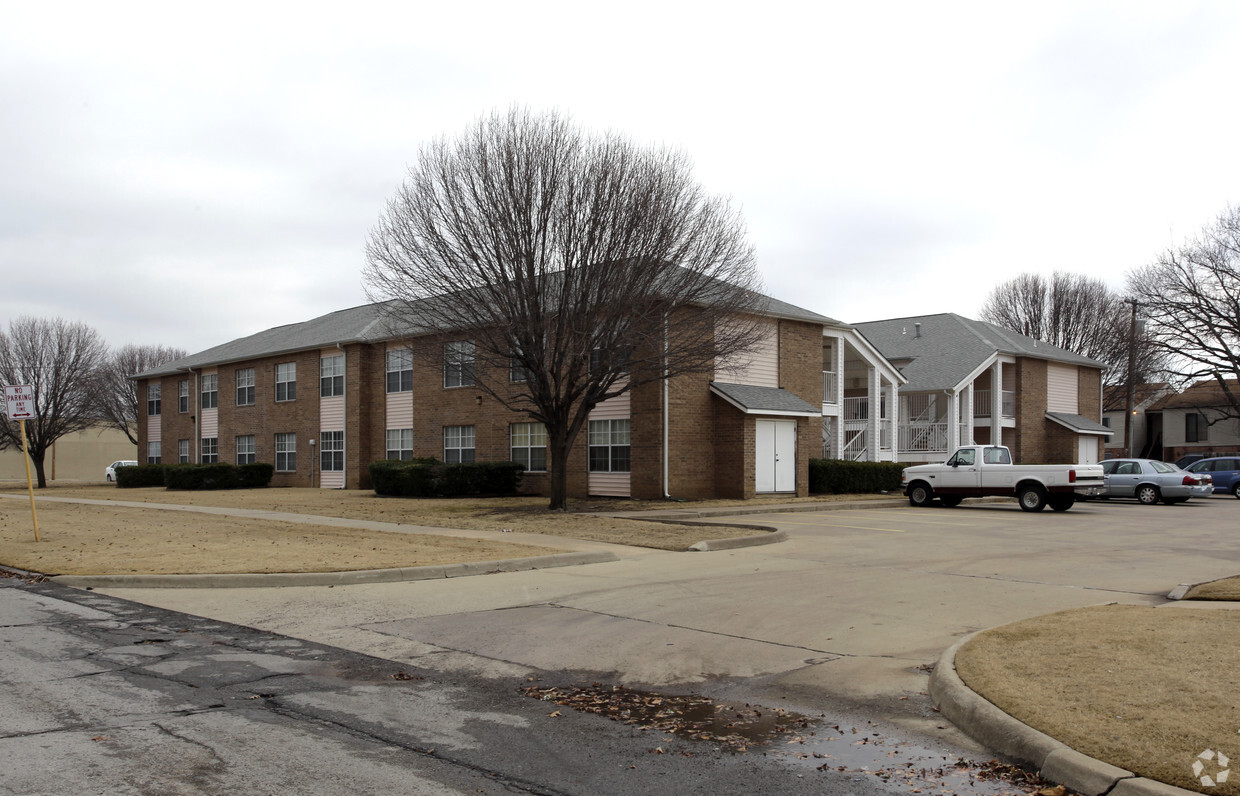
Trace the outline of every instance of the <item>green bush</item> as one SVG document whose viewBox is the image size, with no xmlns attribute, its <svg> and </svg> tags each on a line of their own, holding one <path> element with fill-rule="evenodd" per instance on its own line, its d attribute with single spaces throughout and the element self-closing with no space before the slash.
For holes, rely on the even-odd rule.
<svg viewBox="0 0 1240 796">
<path fill-rule="evenodd" d="M 161 464 L 145 464 L 141 465 L 116 468 L 115 475 L 116 484 L 118 488 L 134 488 L 158 486 L 164 486 L 166 466 Z"/>
<path fill-rule="evenodd" d="M 264 463 L 237 465 L 221 463 L 187 464 L 166 468 L 164 476 L 164 485 L 169 489 L 198 490 L 212 490 L 265 487 L 269 485 L 274 469 L 273 465 Z"/>
<path fill-rule="evenodd" d="M 809 492 L 816 494 L 857 494 L 899 490 L 904 464 L 889 462 L 868 462 L 827 459 L 811 459 L 809 463 Z"/>
<path fill-rule="evenodd" d="M 390 496 L 413 497 L 450 497 L 483 495 L 502 496 L 516 494 L 524 469 L 523 465 L 511 462 L 485 462 L 454 464 L 443 464 L 432 458 L 402 461 L 388 460 L 374 462 L 369 465 L 372 487 L 377 494 Z"/>
</svg>

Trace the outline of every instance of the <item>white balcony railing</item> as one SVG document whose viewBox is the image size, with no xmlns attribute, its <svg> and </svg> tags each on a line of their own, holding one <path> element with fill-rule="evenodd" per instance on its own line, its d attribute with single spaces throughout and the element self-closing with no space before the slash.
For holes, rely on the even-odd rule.
<svg viewBox="0 0 1240 796">
<path fill-rule="evenodd" d="M 837 404 L 837 393 L 838 383 L 837 374 L 832 371 L 823 371 L 823 404 Z"/>
<path fill-rule="evenodd" d="M 973 406 L 974 410 L 974 417 L 990 417 L 992 413 L 991 390 L 974 390 Z M 1010 418 L 1014 417 L 1015 403 L 1015 391 L 1009 390 L 1003 390 L 1001 396 L 1001 417 Z"/>
<path fill-rule="evenodd" d="M 844 398 L 843 411 L 842 416 L 844 420 L 868 420 L 870 416 L 870 402 L 867 396 Z M 888 415 L 885 396 L 880 402 L 880 419 L 886 419 Z"/>
<path fill-rule="evenodd" d="M 949 432 L 947 423 L 923 422 L 899 424 L 899 452 L 904 453 L 943 452 L 949 450 Z"/>
</svg>

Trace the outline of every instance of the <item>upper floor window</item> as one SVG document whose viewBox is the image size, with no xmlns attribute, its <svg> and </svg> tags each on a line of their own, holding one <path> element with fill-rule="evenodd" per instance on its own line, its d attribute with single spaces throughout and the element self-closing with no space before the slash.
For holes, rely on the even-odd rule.
<svg viewBox="0 0 1240 796">
<path fill-rule="evenodd" d="M 1204 415 L 1197 413 L 1188 413 L 1185 417 L 1185 442 L 1203 442 L 1207 441 L 1208 431 L 1208 424 Z"/>
<path fill-rule="evenodd" d="M 256 461 L 256 439 L 254 435 L 245 435 L 236 437 L 236 462 L 238 465 L 251 464 Z"/>
<path fill-rule="evenodd" d="M 455 387 L 470 386 L 474 384 L 475 344 L 471 341 L 455 341 L 444 344 L 444 387 Z"/>
<path fill-rule="evenodd" d="M 178 381 L 178 411 L 181 413 L 187 413 L 189 410 L 190 394 L 190 383 L 188 379 Z"/>
<path fill-rule="evenodd" d="M 588 437 L 588 463 L 590 472 L 630 472 L 630 455 L 631 421 L 627 419 L 612 419 L 610 420 L 589 420 Z"/>
<path fill-rule="evenodd" d="M 475 427 L 471 426 L 444 426 L 444 462 L 449 463 L 465 463 L 475 461 Z"/>
<path fill-rule="evenodd" d="M 390 393 L 407 392 L 412 390 L 412 350 L 408 348 L 396 348 L 386 351 L 386 391 Z"/>
<path fill-rule="evenodd" d="M 340 396 L 344 395 L 345 358 L 343 354 L 339 354 L 321 358 L 320 397 Z"/>
<path fill-rule="evenodd" d="M 296 400 L 296 362 L 276 364 L 275 389 L 275 401 L 280 402 Z"/>
<path fill-rule="evenodd" d="M 547 470 L 547 435 L 544 423 L 518 423 L 510 425 L 510 451 L 511 461 L 523 464 L 528 471 L 542 472 Z"/>
<path fill-rule="evenodd" d="M 251 405 L 255 403 L 255 368 L 245 368 L 236 371 L 236 397 L 238 406 Z"/>
<path fill-rule="evenodd" d="M 320 468 L 322 472 L 338 472 L 344 470 L 344 431 L 325 431 L 321 433 L 320 448 Z"/>
<path fill-rule="evenodd" d="M 148 385 L 147 410 L 148 416 L 157 416 L 161 414 L 161 397 L 162 385 L 158 384 Z"/>
<path fill-rule="evenodd" d="M 218 404 L 218 374 L 203 374 L 201 382 L 201 408 L 206 409 L 217 408 Z"/>
</svg>

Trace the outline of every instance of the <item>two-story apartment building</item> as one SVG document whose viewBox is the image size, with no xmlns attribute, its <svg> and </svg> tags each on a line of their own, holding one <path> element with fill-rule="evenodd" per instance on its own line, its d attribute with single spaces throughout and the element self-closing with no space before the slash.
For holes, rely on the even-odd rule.
<svg viewBox="0 0 1240 796">
<path fill-rule="evenodd" d="M 1214 379 L 1205 379 L 1194 383 L 1181 392 L 1165 394 L 1148 408 L 1150 445 L 1152 457 L 1173 462 L 1189 453 L 1210 457 L 1240 453 L 1240 419 L 1235 417 L 1219 384 Z M 1235 395 L 1240 389 L 1240 382 L 1229 380 L 1229 388 Z"/>
</svg>

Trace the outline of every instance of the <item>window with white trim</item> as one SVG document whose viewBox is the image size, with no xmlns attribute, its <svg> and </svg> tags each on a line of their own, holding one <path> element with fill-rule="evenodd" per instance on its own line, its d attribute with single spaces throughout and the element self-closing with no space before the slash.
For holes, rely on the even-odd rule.
<svg viewBox="0 0 1240 796">
<path fill-rule="evenodd" d="M 148 416 L 157 416 L 161 414 L 161 400 L 162 384 L 153 384 L 148 386 L 147 410 Z"/>
<path fill-rule="evenodd" d="M 391 393 L 408 392 L 412 390 L 412 371 L 413 357 L 411 348 L 400 348 L 388 349 L 386 353 L 386 392 Z"/>
<path fill-rule="evenodd" d="M 200 459 L 201 463 L 218 463 L 218 437 L 202 438 L 201 442 Z"/>
<path fill-rule="evenodd" d="M 255 402 L 255 368 L 247 368 L 236 370 L 236 397 L 238 406 L 253 405 Z"/>
<path fill-rule="evenodd" d="M 190 463 L 190 440 L 186 439 L 180 439 L 178 442 L 178 463 Z"/>
<path fill-rule="evenodd" d="M 475 343 L 471 341 L 453 341 L 445 344 L 444 349 L 444 388 L 472 386 L 474 382 Z"/>
<path fill-rule="evenodd" d="M 161 455 L 161 442 L 156 441 L 154 442 L 148 442 L 148 447 L 147 464 L 160 464 L 162 460 Z"/>
<path fill-rule="evenodd" d="M 322 472 L 342 472 L 344 468 L 344 431 L 323 431 L 320 437 L 320 468 Z"/>
<path fill-rule="evenodd" d="M 413 428 L 387 429 L 386 434 L 386 458 L 390 460 L 409 460 L 413 458 Z"/>
<path fill-rule="evenodd" d="M 588 460 L 590 472 L 630 472 L 631 441 L 631 421 L 627 419 L 589 420 L 588 437 Z"/>
<path fill-rule="evenodd" d="M 545 424 L 535 423 L 515 423 L 510 425 L 510 460 L 524 465 L 527 471 L 536 472 L 544 472 L 547 468 L 547 436 Z"/>
<path fill-rule="evenodd" d="M 443 430 L 444 440 L 444 463 L 466 463 L 475 461 L 475 426 L 445 426 Z"/>
<path fill-rule="evenodd" d="M 178 381 L 178 413 L 188 413 L 189 409 L 190 383 L 188 379 Z"/>
<path fill-rule="evenodd" d="M 296 397 L 296 362 L 277 364 L 275 378 L 275 402 L 293 401 Z"/>
<path fill-rule="evenodd" d="M 320 387 L 320 397 L 344 396 L 345 358 L 343 354 L 338 354 L 321 358 Z"/>
<path fill-rule="evenodd" d="M 236 463 L 240 465 L 256 463 L 256 439 L 254 435 L 244 435 L 236 437 Z"/>
<path fill-rule="evenodd" d="M 291 472 L 296 471 L 296 435 L 292 433 L 276 433 L 275 438 L 275 470 L 281 472 Z"/>
<path fill-rule="evenodd" d="M 218 404 L 218 374 L 204 374 L 201 380 L 201 408 L 206 409 L 217 408 Z"/>
</svg>

